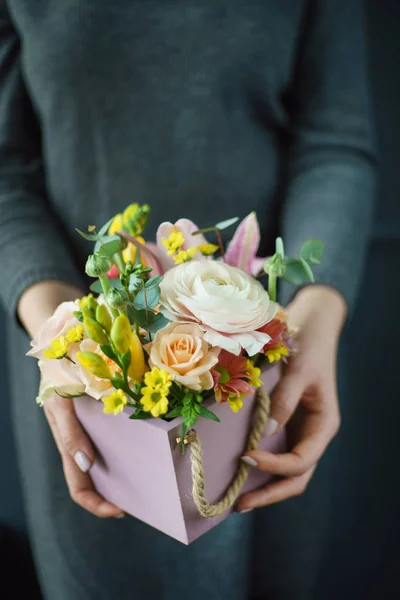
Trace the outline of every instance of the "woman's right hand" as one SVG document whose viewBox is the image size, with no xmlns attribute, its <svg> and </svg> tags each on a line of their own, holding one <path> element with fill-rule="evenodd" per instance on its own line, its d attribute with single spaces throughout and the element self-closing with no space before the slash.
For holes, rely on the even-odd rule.
<svg viewBox="0 0 400 600">
<path fill-rule="evenodd" d="M 92 481 L 88 472 L 95 459 L 95 452 L 91 442 L 76 416 L 72 399 L 62 398 L 56 395 L 45 402 L 44 411 L 61 457 L 66 481 L 71 498 L 84 509 L 101 518 L 118 517 L 125 516 L 120 508 L 108 502 L 95 491 Z M 54 281 L 44 281 L 28 288 L 21 297 L 18 307 L 18 314 L 21 321 L 30 335 L 34 337 L 61 302 L 73 300 L 84 295 L 81 290 L 62 282 Z"/>
</svg>

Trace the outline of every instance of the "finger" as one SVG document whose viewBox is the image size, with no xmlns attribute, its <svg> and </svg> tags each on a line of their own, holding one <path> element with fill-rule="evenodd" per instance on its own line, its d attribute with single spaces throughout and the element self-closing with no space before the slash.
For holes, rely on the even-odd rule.
<svg viewBox="0 0 400 600">
<path fill-rule="evenodd" d="M 281 429 L 291 417 L 297 406 L 305 389 L 306 385 L 303 375 L 292 362 L 286 369 L 280 381 L 273 392 L 271 398 L 271 412 L 266 427 L 266 435 L 272 435 Z"/>
<path fill-rule="evenodd" d="M 334 435 L 334 429 L 332 425 L 332 418 L 327 410 L 321 410 L 321 411 L 308 414 L 304 425 L 302 439 L 294 446 L 290 452 L 281 454 L 273 454 L 265 451 L 257 450 L 246 453 L 242 460 L 251 466 L 270 473 L 283 476 L 297 476 L 301 475 L 310 469 L 320 458 Z"/>
<path fill-rule="evenodd" d="M 73 404 L 70 399 L 58 397 L 55 397 L 50 400 L 49 406 L 50 414 L 54 418 L 59 436 L 61 438 L 62 444 L 69 454 L 75 461 L 81 471 L 86 472 L 90 469 L 95 459 L 95 452 L 92 444 L 76 416 Z"/>
<path fill-rule="evenodd" d="M 247 512 L 252 509 L 262 507 L 281 502 L 290 498 L 298 496 L 304 493 L 316 469 L 316 465 L 300 476 L 287 478 L 268 484 L 266 487 L 244 495 L 239 499 L 237 506 L 237 512 Z"/>
</svg>

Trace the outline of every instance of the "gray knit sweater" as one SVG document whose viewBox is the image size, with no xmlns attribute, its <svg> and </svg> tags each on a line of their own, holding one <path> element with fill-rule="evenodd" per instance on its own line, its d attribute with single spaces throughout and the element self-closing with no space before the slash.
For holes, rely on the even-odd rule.
<svg viewBox="0 0 400 600">
<path fill-rule="evenodd" d="M 131 201 L 148 202 L 153 209 L 150 236 L 159 221 L 187 215 L 201 226 L 257 209 L 264 236 L 264 252 L 270 247 L 277 230 L 284 235 L 288 252 L 296 252 L 301 242 L 311 236 L 324 240 L 328 249 L 317 279 L 337 287 L 352 304 L 356 291 L 371 212 L 374 169 L 362 24 L 358 1 L 236 0 L 135 0 L 110 2 L 74 0 L 54 3 L 47 0 L 0 2 L 0 244 L 1 299 L 12 316 L 22 290 L 41 279 L 54 278 L 79 283 L 88 246 L 74 232 L 74 228 L 101 223 Z"/>
</svg>

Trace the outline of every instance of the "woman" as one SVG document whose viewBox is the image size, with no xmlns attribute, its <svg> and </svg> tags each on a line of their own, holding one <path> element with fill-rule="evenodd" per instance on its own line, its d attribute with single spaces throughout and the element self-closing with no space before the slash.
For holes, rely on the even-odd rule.
<svg viewBox="0 0 400 600">
<path fill-rule="evenodd" d="M 37 568 L 45 597 L 53 600 L 129 598 L 167 600 L 179 597 L 243 600 L 251 597 L 295 600 L 311 597 L 323 545 L 329 496 L 329 468 L 320 468 L 303 498 L 281 504 L 282 500 L 304 493 L 319 461 L 339 425 L 335 367 L 338 341 L 348 307 L 354 303 L 371 212 L 375 164 L 370 128 L 361 6 L 359 1 L 335 0 L 119 0 L 112 2 L 73 0 L 55 3 L 48 0 L 1 0 L 0 43 L 0 261 L 2 272 L 1 297 L 8 311 L 14 418 L 29 522 Z M 302 328 L 300 356 L 290 362 L 274 395 L 268 434 L 288 423 L 292 438 L 288 453 L 277 457 L 261 452 L 251 452 L 252 465 L 281 476 L 273 485 L 239 499 L 238 512 L 267 506 L 250 514 L 233 516 L 188 548 L 131 518 L 119 519 L 122 510 L 102 500 L 93 489 L 88 471 L 95 457 L 92 444 L 76 420 L 70 400 L 53 399 L 42 413 L 34 404 L 39 379 L 35 362 L 24 357 L 30 336 L 34 335 L 60 302 L 78 297 L 88 288 L 81 275 L 88 248 L 72 229 L 103 222 L 133 200 L 152 205 L 151 235 L 159 221 L 186 216 L 201 226 L 256 208 L 268 244 L 279 229 L 285 237 L 288 253 L 296 252 L 302 240 L 315 236 L 326 241 L 327 253 L 318 274 L 319 286 L 299 290 L 290 305 L 291 315 Z M 285 289 L 281 301 L 290 300 Z"/>
</svg>

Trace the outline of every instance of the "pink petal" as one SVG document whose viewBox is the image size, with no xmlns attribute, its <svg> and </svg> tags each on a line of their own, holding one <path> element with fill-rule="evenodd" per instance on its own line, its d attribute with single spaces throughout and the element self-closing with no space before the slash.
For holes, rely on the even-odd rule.
<svg viewBox="0 0 400 600">
<path fill-rule="evenodd" d="M 249 274 L 253 274 L 252 269 L 252 264 L 256 256 L 260 241 L 260 230 L 255 212 L 252 212 L 242 221 L 236 230 L 234 235 L 227 249 L 225 256 L 225 262 L 232 266 L 240 268 Z"/>
<path fill-rule="evenodd" d="M 263 271 L 264 265 L 268 257 L 256 257 L 252 260 L 251 265 L 251 274 L 255 277 L 260 273 Z"/>
<path fill-rule="evenodd" d="M 108 272 L 107 275 L 109 279 L 118 279 L 119 277 L 119 272 L 118 268 L 116 264 L 114 264 Z"/>
</svg>

